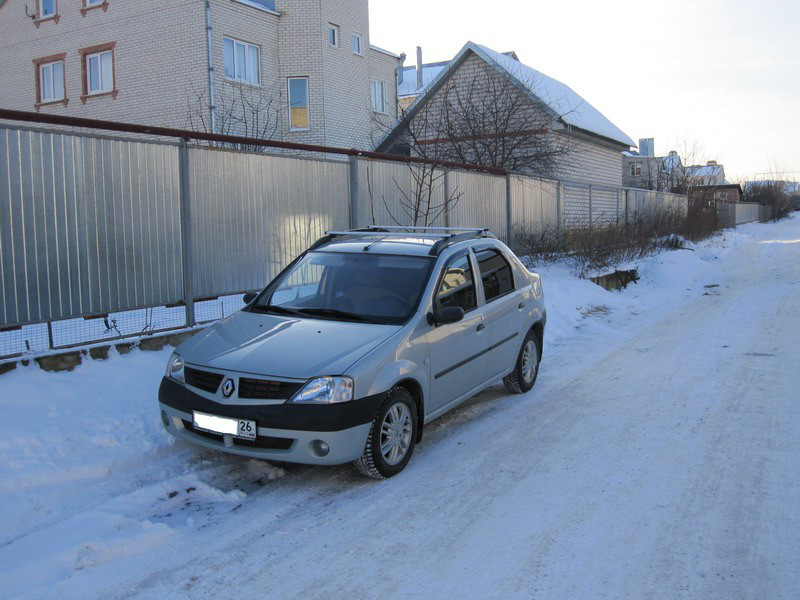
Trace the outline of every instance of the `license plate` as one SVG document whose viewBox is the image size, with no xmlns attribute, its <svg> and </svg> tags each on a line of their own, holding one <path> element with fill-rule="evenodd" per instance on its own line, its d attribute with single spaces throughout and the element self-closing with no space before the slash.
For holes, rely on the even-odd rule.
<svg viewBox="0 0 800 600">
<path fill-rule="evenodd" d="M 197 429 L 217 434 L 230 435 L 235 437 L 253 440 L 257 438 L 257 429 L 256 422 L 252 420 L 230 418 L 217 416 L 199 412 L 193 410 L 193 426 Z"/>
</svg>

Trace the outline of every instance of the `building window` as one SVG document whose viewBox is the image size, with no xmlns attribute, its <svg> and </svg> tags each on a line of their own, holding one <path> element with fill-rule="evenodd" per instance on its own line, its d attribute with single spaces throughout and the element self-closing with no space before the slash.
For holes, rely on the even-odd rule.
<svg viewBox="0 0 800 600">
<path fill-rule="evenodd" d="M 327 40 L 329 45 L 333 47 L 339 47 L 339 35 L 340 31 L 339 26 L 329 23 L 328 27 L 327 36 Z"/>
<path fill-rule="evenodd" d="M 117 92 L 115 73 L 115 43 L 111 43 L 95 46 L 79 50 L 82 58 L 83 82 L 83 90 L 82 101 L 85 102 L 89 97 L 110 94 L 116 98 Z"/>
<path fill-rule="evenodd" d="M 371 90 L 372 108 L 374 112 L 382 113 L 386 113 L 386 86 L 385 82 L 379 81 L 372 81 L 371 86 Z"/>
<path fill-rule="evenodd" d="M 362 36 L 358 34 L 354 34 L 352 37 L 352 47 L 353 53 L 359 55 L 363 55 L 363 41 Z"/>
<path fill-rule="evenodd" d="M 83 6 L 81 9 L 81 13 L 84 17 L 89 10 L 97 8 L 101 8 L 105 11 L 108 7 L 108 0 L 83 0 Z"/>
<path fill-rule="evenodd" d="M 224 75 L 228 79 L 253 85 L 260 85 L 260 51 L 258 46 L 229 38 L 224 38 Z"/>
<path fill-rule="evenodd" d="M 89 95 L 108 93 L 112 92 L 114 87 L 113 70 L 113 55 L 110 50 L 86 56 L 86 65 L 88 77 L 88 86 L 87 90 Z"/>
<path fill-rule="evenodd" d="M 306 130 L 310 128 L 308 78 L 306 77 L 290 77 L 288 81 L 289 107 L 289 124 L 290 130 Z"/>
<path fill-rule="evenodd" d="M 36 0 L 36 14 L 34 22 L 37 28 L 42 21 L 52 20 L 58 23 L 60 17 L 58 14 L 58 0 Z"/>
<path fill-rule="evenodd" d="M 630 176 L 634 177 L 639 176 L 641 176 L 641 164 L 640 162 L 630 163 Z"/>
<path fill-rule="evenodd" d="M 35 105 L 38 111 L 39 105 L 54 103 L 62 103 L 66 106 L 67 102 L 65 95 L 65 75 L 64 62 L 67 54 L 63 53 L 34 60 L 35 72 L 36 101 Z"/>
<path fill-rule="evenodd" d="M 39 13 L 38 18 L 41 19 L 46 19 L 55 17 L 57 13 L 57 0 L 38 0 Z"/>
<path fill-rule="evenodd" d="M 39 65 L 39 76 L 40 94 L 39 103 L 44 103 L 62 101 L 64 98 L 64 64 L 62 60 L 50 63 Z"/>
</svg>

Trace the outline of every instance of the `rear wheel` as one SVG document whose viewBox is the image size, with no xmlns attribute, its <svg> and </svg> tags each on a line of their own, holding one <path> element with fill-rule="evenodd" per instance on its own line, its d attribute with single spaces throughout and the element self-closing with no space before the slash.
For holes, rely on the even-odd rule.
<svg viewBox="0 0 800 600">
<path fill-rule="evenodd" d="M 417 413 L 416 406 L 409 392 L 403 388 L 399 387 L 391 390 L 378 412 L 372 424 L 363 455 L 355 463 L 357 470 L 363 475 L 378 479 L 388 478 L 402 471 L 410 459 L 416 443 L 417 435 Z"/>
<path fill-rule="evenodd" d="M 539 342 L 538 337 L 532 329 L 528 333 L 524 341 L 516 362 L 514 370 L 502 380 L 508 392 L 519 394 L 526 392 L 533 388 L 538 374 L 539 363 L 540 359 Z"/>
</svg>

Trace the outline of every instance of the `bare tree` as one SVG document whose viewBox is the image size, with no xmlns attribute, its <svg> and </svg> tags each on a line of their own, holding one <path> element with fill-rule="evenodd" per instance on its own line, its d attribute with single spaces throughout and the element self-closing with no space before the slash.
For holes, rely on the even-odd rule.
<svg viewBox="0 0 800 600">
<path fill-rule="evenodd" d="M 380 193 L 380 199 L 390 219 L 397 225 L 407 225 L 417 227 L 431 226 L 443 218 L 446 223 L 463 195 L 457 187 L 453 190 L 445 190 L 444 181 L 447 173 L 436 164 L 424 163 L 408 163 L 408 186 L 392 176 L 393 188 L 388 200 L 385 193 Z M 366 179 L 370 205 L 372 225 L 376 224 L 374 179 L 368 166 Z"/>
<path fill-rule="evenodd" d="M 241 136 L 259 139 L 273 139 L 279 127 L 280 96 L 263 87 L 252 87 L 226 81 L 218 89 L 218 94 L 213 107 L 209 103 L 206 90 L 193 89 L 188 102 L 187 121 L 190 129 L 209 133 Z M 266 147 L 244 144 L 235 144 L 235 149 L 258 152 L 266 151 Z M 206 142 L 212 146 L 232 146 L 215 142 Z M 212 128 L 212 112 L 214 116 Z"/>
</svg>

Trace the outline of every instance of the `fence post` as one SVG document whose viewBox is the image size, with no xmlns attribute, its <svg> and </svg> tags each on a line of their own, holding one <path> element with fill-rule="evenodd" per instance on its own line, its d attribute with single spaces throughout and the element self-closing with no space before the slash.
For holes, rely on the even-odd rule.
<svg viewBox="0 0 800 600">
<path fill-rule="evenodd" d="M 561 181 L 556 181 L 556 229 L 557 233 L 560 233 L 562 224 L 561 205 L 562 207 L 562 185 Z"/>
<path fill-rule="evenodd" d="M 445 170 L 443 177 L 443 188 L 445 208 L 444 215 L 445 223 L 445 227 L 450 227 L 450 192 L 450 175 L 449 170 Z"/>
<path fill-rule="evenodd" d="M 178 167 L 179 171 L 180 223 L 181 228 L 183 284 L 183 298 L 185 305 L 185 317 L 187 327 L 193 327 L 196 323 L 195 318 L 193 284 L 192 278 L 193 266 L 191 222 L 191 209 L 188 138 L 183 138 L 180 143 L 178 152 L 179 156 Z"/>
<path fill-rule="evenodd" d="M 589 185 L 588 191 L 589 195 L 589 229 L 593 228 L 593 186 Z"/>
<path fill-rule="evenodd" d="M 510 248 L 514 249 L 515 244 L 513 240 L 513 230 L 512 199 L 512 175 L 506 175 L 506 215 L 507 243 Z"/>
<path fill-rule="evenodd" d="M 358 156 L 350 156 L 349 159 L 349 214 L 349 221 L 350 229 L 354 229 L 357 228 L 359 186 L 358 175 Z"/>
<path fill-rule="evenodd" d="M 617 188 L 616 195 L 616 226 L 619 227 L 620 220 L 620 216 L 621 196 L 622 190 L 619 188 Z"/>
</svg>

